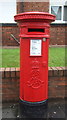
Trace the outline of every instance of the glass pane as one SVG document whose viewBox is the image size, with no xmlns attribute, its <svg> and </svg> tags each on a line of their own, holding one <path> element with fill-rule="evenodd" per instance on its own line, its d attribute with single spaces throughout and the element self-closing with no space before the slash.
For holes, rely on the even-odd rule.
<svg viewBox="0 0 67 120">
<path fill-rule="evenodd" d="M 59 9 L 59 6 L 52 6 L 51 9 L 51 11 L 55 13 L 56 15 Z"/>
<path fill-rule="evenodd" d="M 67 6 L 64 6 L 64 13 L 63 20 L 66 21 L 67 21 Z"/>
<path fill-rule="evenodd" d="M 51 13 L 55 15 L 56 16 L 56 20 L 61 20 L 61 6 L 52 6 L 51 9 Z"/>
</svg>

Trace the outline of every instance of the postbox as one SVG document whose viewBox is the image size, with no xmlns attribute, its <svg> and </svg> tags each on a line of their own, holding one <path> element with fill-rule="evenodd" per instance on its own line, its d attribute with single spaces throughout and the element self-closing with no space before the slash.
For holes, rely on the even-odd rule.
<svg viewBox="0 0 67 120">
<path fill-rule="evenodd" d="M 14 16 L 14 20 L 19 23 L 20 31 L 20 63 L 20 99 L 22 102 L 33 103 L 41 103 L 45 102 L 48 98 L 48 58 L 49 40 L 50 36 L 49 32 L 50 24 L 51 22 L 55 21 L 55 16 L 51 14 L 43 12 L 24 12 L 26 13 L 21 13 Z"/>
</svg>

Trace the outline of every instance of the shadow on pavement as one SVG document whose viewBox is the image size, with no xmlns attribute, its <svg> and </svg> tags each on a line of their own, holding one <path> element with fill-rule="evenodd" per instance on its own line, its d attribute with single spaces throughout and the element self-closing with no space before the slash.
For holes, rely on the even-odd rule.
<svg viewBox="0 0 67 120">
<path fill-rule="evenodd" d="M 59 100 L 48 100 L 48 104 L 47 105 L 43 104 L 42 106 L 35 106 L 21 105 L 18 103 L 3 103 L 2 112 L 2 120 L 10 120 L 10 119 L 7 118 L 11 118 L 11 120 L 16 120 L 19 119 L 17 120 L 24 118 L 28 120 L 29 117 L 29 119 L 30 120 L 30 118 L 43 118 L 47 120 L 51 120 L 59 118 L 61 120 L 67 120 L 65 119 L 67 116 L 67 110 L 66 112 L 67 106 L 67 101 L 66 101 L 63 99 Z"/>
</svg>

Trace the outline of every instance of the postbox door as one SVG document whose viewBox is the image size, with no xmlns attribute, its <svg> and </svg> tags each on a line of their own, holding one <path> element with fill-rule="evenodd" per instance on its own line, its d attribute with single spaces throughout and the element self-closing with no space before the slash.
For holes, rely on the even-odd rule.
<svg viewBox="0 0 67 120">
<path fill-rule="evenodd" d="M 21 39 L 21 45 L 20 49 L 21 53 L 20 71 L 20 97 L 24 99 L 25 101 L 34 102 L 46 100 L 48 97 L 48 47 L 49 39 L 43 38 L 30 38 L 28 39 Z"/>
</svg>

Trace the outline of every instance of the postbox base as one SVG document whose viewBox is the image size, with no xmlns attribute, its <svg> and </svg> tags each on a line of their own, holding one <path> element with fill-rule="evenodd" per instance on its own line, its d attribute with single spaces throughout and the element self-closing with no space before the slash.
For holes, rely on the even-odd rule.
<svg viewBox="0 0 67 120">
<path fill-rule="evenodd" d="M 48 100 L 44 100 L 44 101 L 32 103 L 33 102 L 27 102 L 22 100 L 18 101 L 21 103 L 19 103 L 20 107 L 20 114 L 21 118 L 47 118 L 48 104 Z"/>
<path fill-rule="evenodd" d="M 19 103 L 24 105 L 35 106 L 43 105 L 43 104 L 47 105 L 48 103 L 48 99 L 43 101 L 37 102 L 30 102 L 22 100 L 19 100 Z"/>
</svg>

